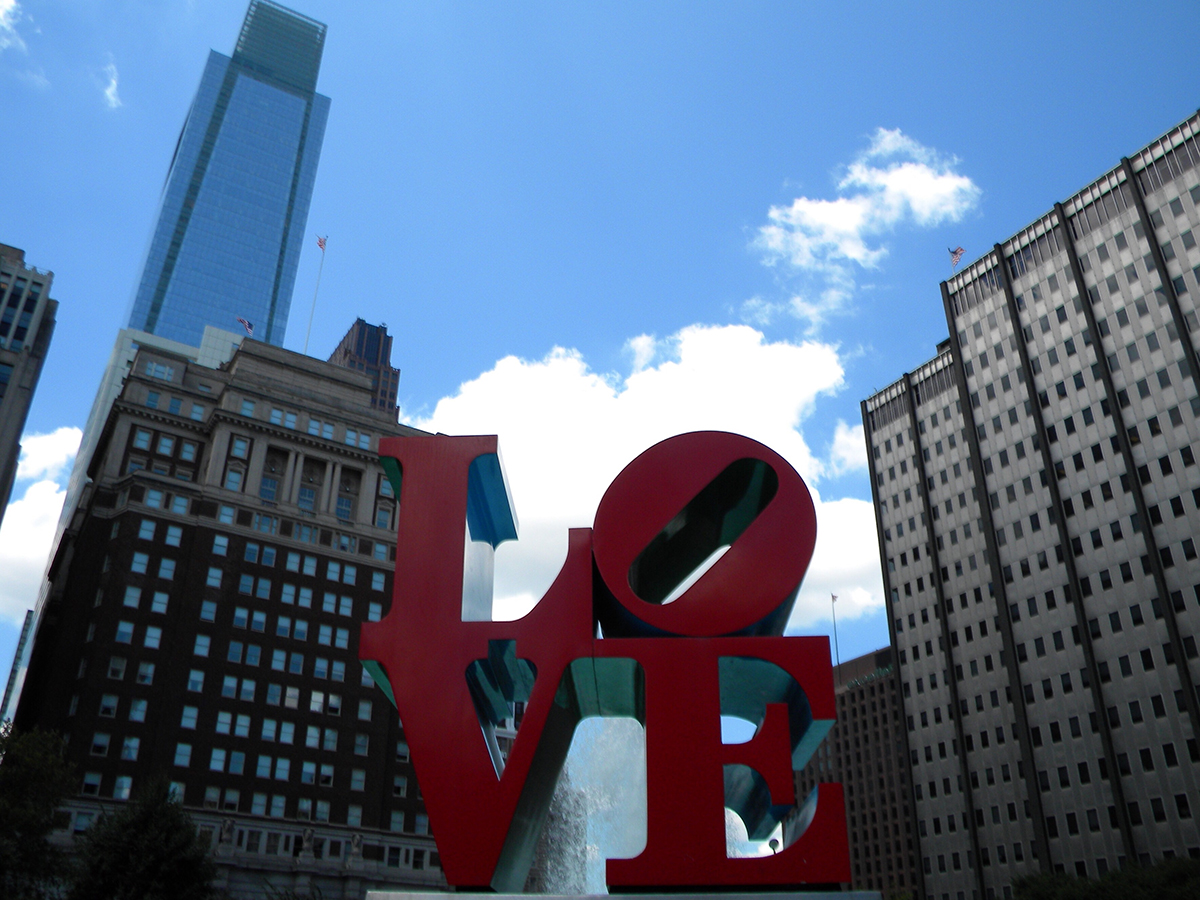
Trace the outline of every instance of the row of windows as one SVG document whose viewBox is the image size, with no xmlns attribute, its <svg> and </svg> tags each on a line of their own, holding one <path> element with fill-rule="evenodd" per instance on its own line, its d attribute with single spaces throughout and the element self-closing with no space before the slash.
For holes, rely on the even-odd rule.
<svg viewBox="0 0 1200 900">
<path fill-rule="evenodd" d="M 289 536 L 295 541 L 308 544 L 321 544 L 345 553 L 360 552 L 377 560 L 383 561 L 389 559 L 389 543 L 361 540 L 357 535 L 323 529 L 316 525 L 284 520 L 283 536 Z M 241 524 L 250 524 L 254 531 L 273 535 L 281 533 L 280 518 L 249 510 L 242 510 L 240 514 L 237 507 L 222 504 L 218 508 L 217 521 L 222 524 L 233 525 L 242 519 Z M 181 511 L 172 507 L 172 511 L 187 513 L 186 501 Z"/>
<path fill-rule="evenodd" d="M 262 662 L 263 652 L 260 645 L 231 640 L 227 648 L 226 661 L 249 666 L 258 666 Z M 292 674 L 303 674 L 305 666 L 305 654 L 275 648 L 271 651 L 270 668 L 274 671 L 286 671 Z M 332 680 L 339 681 L 344 680 L 345 662 L 334 659 L 331 667 L 328 658 L 318 657 L 314 661 L 312 673 L 314 677 L 323 678 L 332 676 Z M 318 643 L 348 650 L 349 642 L 349 633 L 347 629 L 333 630 L 321 625 L 318 634 Z M 196 637 L 193 653 L 196 657 L 209 658 L 212 642 L 210 636 L 201 634 Z"/>
<path fill-rule="evenodd" d="M 240 807 L 241 793 L 237 788 L 225 788 L 223 804 L 221 787 L 205 787 L 203 808 L 236 811 Z M 283 818 L 287 800 L 281 793 L 270 798 L 270 807 L 265 793 L 254 793 L 251 800 L 251 815 Z M 330 801 L 299 798 L 296 802 L 296 819 L 330 822 Z M 285 757 L 259 756 L 256 773 L 259 777 L 287 781 L 290 773 L 290 761 Z M 333 767 L 307 762 L 301 764 L 300 784 L 316 786 L 331 786 L 334 779 Z M 389 826 L 391 830 L 413 834 L 429 834 L 428 817 L 420 812 L 413 814 L 411 829 L 407 827 L 405 811 L 391 811 Z M 210 757 L 209 768 L 213 773 L 236 769 L 240 775 L 245 766 L 245 756 L 215 748 Z M 84 773 L 80 794 L 95 797 L 100 793 L 103 774 L 96 772 Z M 131 775 L 120 775 L 114 780 L 113 799 L 127 800 L 132 792 L 133 780 Z M 177 744 L 175 750 L 175 764 L 182 767 L 191 766 L 191 745 Z M 360 827 L 362 823 L 362 805 L 350 804 L 347 810 L 347 826 Z M 350 778 L 350 791 L 365 791 L 366 774 L 363 769 L 354 769 Z M 247 834 L 247 852 L 259 852 L 258 831 Z M 267 853 L 278 852 L 278 835 L 269 835 L 263 850 Z M 181 798 L 185 787 L 179 782 L 173 782 L 172 791 Z M 405 796 L 394 790 L 394 796 Z M 275 838 L 274 847 L 270 838 Z"/>
<path fill-rule="evenodd" d="M 289 853 L 293 836 L 269 833 L 264 837 L 261 831 L 246 831 L 245 852 L 273 854 Z M 286 818 L 287 798 L 283 795 L 269 795 L 255 792 L 251 795 L 250 814 L 274 818 Z M 203 808 L 238 811 L 241 804 L 241 792 L 238 788 L 205 787 Z M 392 811 L 389 820 L 389 830 L 425 836 L 430 833 L 427 815 L 417 812 L 408 820 L 404 811 Z M 331 801 L 297 798 L 294 818 L 305 821 L 330 822 Z M 408 848 L 390 847 L 388 865 L 395 867 L 399 865 L 403 848 L 406 863 L 419 870 L 424 868 L 425 851 Z M 80 793 L 86 796 L 99 796 L 102 782 L 102 773 L 88 771 L 83 777 Z M 132 776 L 117 776 L 112 795 L 114 799 L 128 800 L 132 791 Z M 347 808 L 346 825 L 353 827 L 362 827 L 362 804 L 350 804 Z M 340 841 L 330 841 L 329 855 L 341 854 Z M 176 781 L 171 785 L 174 793 L 181 798 L 185 787 Z M 77 821 L 76 830 L 85 830 L 91 823 L 90 815 L 85 821 Z M 318 776 L 314 770 L 312 782 L 302 780 L 308 773 L 304 770 L 301 783 L 315 784 Z M 295 849 L 299 850 L 300 841 L 298 834 L 295 838 Z M 431 854 L 430 863 L 436 865 L 436 854 Z M 320 776 L 323 785 L 326 773 L 322 770 Z M 355 770 L 355 777 L 364 775 L 361 770 Z"/>
<path fill-rule="evenodd" d="M 135 623 L 125 620 L 117 621 L 114 638 L 115 643 L 126 644 L 131 644 L 135 643 L 136 628 Z M 148 649 L 160 649 L 163 631 L 161 627 L 155 626 L 146 626 L 143 633 L 142 646 Z M 94 638 L 96 625 L 92 622 L 89 626 L 87 637 L 89 641 Z M 86 667 L 86 660 L 81 660 L 78 677 L 82 678 Z M 165 611 L 165 600 L 161 611 Z"/>
<path fill-rule="evenodd" d="M 256 754 L 254 777 L 286 781 L 290 779 L 292 758 L 285 756 L 272 756 L 268 754 Z M 245 775 L 246 752 L 212 747 L 207 767 L 212 771 L 227 772 L 234 775 Z M 301 784 L 333 786 L 334 765 L 313 761 L 300 761 Z M 178 741 L 172 763 L 177 767 L 185 768 L 191 765 L 193 754 L 193 744 Z M 112 736 L 98 733 L 93 739 L 92 755 L 103 756 L 107 754 Z M 365 791 L 366 772 L 362 769 L 351 769 L 348 789 L 354 791 Z M 337 731 L 326 730 L 323 746 L 311 742 L 305 745 L 310 749 L 336 750 Z M 369 752 L 369 735 L 358 732 L 355 736 L 354 755 L 367 756 Z M 409 762 L 408 744 L 399 740 L 396 750 L 396 761 Z M 264 720 L 263 726 L 264 740 L 274 741 L 274 720 Z M 396 797 L 406 793 L 407 776 L 394 781 L 393 793 Z M 135 759 L 139 741 L 135 738 L 126 738 L 125 744 L 133 746 L 133 756 L 122 756 L 123 759 Z M 292 744 L 293 732 L 281 733 L 279 744 Z M 332 747 L 328 742 L 328 734 L 333 734 Z M 270 738 L 266 735 L 270 724 Z M 185 724 L 188 715 L 185 708 Z"/>
<path fill-rule="evenodd" d="M 268 567 L 275 567 L 278 555 L 276 548 L 271 546 L 249 541 L 243 547 L 243 561 Z M 286 552 L 285 567 L 287 571 L 308 576 L 316 577 L 320 561 L 317 557 L 301 554 L 297 552 Z M 327 559 L 325 563 L 325 579 L 353 586 L 357 581 L 358 566 Z M 228 556 L 231 537 L 227 535 L 218 534 L 213 537 L 213 555 Z M 382 591 L 385 586 L 385 573 L 381 571 L 371 571 L 371 586 L 373 590 Z"/>
<path fill-rule="evenodd" d="M 299 413 L 271 407 L 267 418 L 270 423 L 291 430 L 297 430 L 299 419 Z M 306 434 L 333 441 L 335 433 L 335 423 L 323 421 L 309 415 L 306 424 Z M 346 427 L 342 430 L 342 440 L 346 445 L 365 450 L 370 448 L 371 435 L 353 428 Z M 257 406 L 256 401 L 244 398 L 241 402 L 240 413 L 243 417 L 254 418 Z"/>
<path fill-rule="evenodd" d="M 233 676 L 224 676 L 221 691 L 223 697 L 235 698 L 249 702 L 255 701 L 256 681 L 252 679 Z M 285 693 L 282 684 L 268 683 L 265 701 L 268 705 L 283 705 L 289 708 L 298 708 L 300 698 L 299 687 L 287 687 Z M 193 692 L 202 692 L 206 672 L 193 668 L 189 673 L 187 689 Z M 323 699 L 324 711 L 334 715 L 340 714 L 341 700 L 340 695 L 329 694 L 327 700 Z M 374 681 L 367 669 L 362 667 L 360 685 L 365 688 L 374 688 Z M 334 664 L 330 670 L 331 680 L 340 681 L 344 679 L 345 668 Z M 323 698 L 324 694 L 318 691 L 313 693 Z M 319 659 L 318 663 L 326 663 L 325 659 Z M 324 668 L 316 668 L 315 674 Z"/>
<path fill-rule="evenodd" d="M 150 390 L 146 394 L 145 406 L 151 409 L 164 410 L 173 415 L 182 416 L 184 400 L 177 396 L 167 396 L 164 405 L 164 398 L 160 391 Z M 207 411 L 205 406 L 191 401 L 189 411 L 189 418 L 194 421 L 203 421 Z"/>
</svg>

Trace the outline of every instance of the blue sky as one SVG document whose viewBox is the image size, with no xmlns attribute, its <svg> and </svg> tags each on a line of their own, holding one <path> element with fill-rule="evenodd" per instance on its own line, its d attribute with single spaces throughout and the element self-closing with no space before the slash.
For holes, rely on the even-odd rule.
<svg viewBox="0 0 1200 900">
<path fill-rule="evenodd" d="M 741 430 L 774 446 L 797 466 L 818 495 L 823 539 L 792 624 L 800 631 L 827 631 L 828 593 L 838 593 L 843 658 L 887 643 L 857 403 L 928 357 L 946 332 L 937 283 L 950 273 L 947 248 L 961 244 L 971 260 L 1198 108 L 1200 21 L 1190 3 L 996 5 L 816 3 L 397 4 L 305 1 L 294 5 L 330 26 L 318 90 L 333 99 L 285 346 L 301 349 L 320 254 L 310 234 L 330 235 L 310 351 L 326 356 L 356 315 L 390 325 L 406 420 L 448 432 L 499 431 L 525 532 L 519 548 L 503 551 L 497 589 L 517 607 L 549 584 L 567 525 L 587 525 L 602 488 L 635 452 L 676 430 L 710 427 Z M 36 559 L 62 480 L 73 427 L 82 426 L 115 332 L 124 322 L 170 155 L 209 49 L 231 53 L 246 2 L 0 0 L 0 119 L 6 123 L 0 167 L 0 241 L 26 249 L 29 263 L 54 270 L 60 323 L 27 428 L 31 448 L 0 541 L 0 656 L 7 663 L 41 560 Z"/>
</svg>

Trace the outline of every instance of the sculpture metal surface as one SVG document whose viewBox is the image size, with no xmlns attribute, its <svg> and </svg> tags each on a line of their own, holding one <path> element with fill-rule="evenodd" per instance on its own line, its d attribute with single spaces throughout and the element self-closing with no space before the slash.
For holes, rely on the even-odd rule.
<svg viewBox="0 0 1200 900">
<path fill-rule="evenodd" d="M 816 543 L 814 503 L 799 475 L 781 456 L 749 438 L 722 432 L 697 432 L 669 438 L 641 454 L 609 485 L 590 528 L 570 529 L 567 557 L 557 578 L 532 611 L 514 622 L 491 622 L 492 565 L 495 546 L 517 536 L 517 523 L 494 436 L 426 436 L 383 439 L 378 451 L 400 500 L 394 597 L 388 616 L 363 626 L 360 656 L 400 712 L 446 878 L 459 889 L 520 891 L 577 723 L 587 716 L 631 716 L 646 728 L 647 842 L 639 857 L 607 860 L 610 892 L 830 886 L 851 880 L 842 786 L 823 783 L 798 805 L 792 773 L 806 763 L 836 718 L 827 638 L 781 636 Z M 778 852 L 757 858 L 731 858 L 726 853 L 725 807 L 740 815 L 752 839 L 766 840 L 783 824 Z M 748 743 L 722 744 L 721 715 L 745 718 L 759 726 Z M 520 701 L 526 707 L 508 757 L 501 755 L 494 731 Z"/>
</svg>

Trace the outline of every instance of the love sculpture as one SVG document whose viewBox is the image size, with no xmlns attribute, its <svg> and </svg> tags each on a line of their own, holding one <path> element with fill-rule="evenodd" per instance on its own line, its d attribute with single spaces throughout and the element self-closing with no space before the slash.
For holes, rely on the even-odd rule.
<svg viewBox="0 0 1200 900">
<path fill-rule="evenodd" d="M 491 622 L 492 566 L 495 546 L 516 537 L 516 523 L 494 436 L 390 438 L 380 441 L 379 454 L 400 502 L 393 603 L 384 620 L 363 625 L 359 655 L 399 711 L 446 878 L 457 889 L 520 892 L 576 725 L 587 716 L 630 716 L 645 726 L 648 839 L 640 856 L 606 862 L 610 892 L 785 887 L 850 881 L 842 786 L 821 783 L 797 811 L 793 771 L 803 767 L 834 722 L 835 704 L 827 638 L 781 636 L 813 551 L 817 531 L 813 503 L 801 478 L 779 454 L 741 435 L 702 431 L 669 438 L 641 454 L 612 481 L 598 508 L 593 528 L 571 528 L 563 569 L 539 603 L 519 621 Z M 752 839 L 766 840 L 783 821 L 781 849 L 769 857 L 729 858 L 726 850 L 724 807 L 740 815 Z M 722 744 L 720 716 L 738 716 L 759 725 L 747 743 Z M 525 712 L 507 759 L 501 755 L 493 731 L 524 701 Z M 723 547 L 725 553 L 670 603 L 671 593 Z"/>
</svg>

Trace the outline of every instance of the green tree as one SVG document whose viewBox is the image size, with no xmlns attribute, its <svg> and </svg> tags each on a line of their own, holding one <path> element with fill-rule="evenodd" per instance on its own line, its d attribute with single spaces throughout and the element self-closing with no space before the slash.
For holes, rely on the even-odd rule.
<svg viewBox="0 0 1200 900">
<path fill-rule="evenodd" d="M 1132 866 L 1122 870 L 1111 872 L 1097 880 L 1093 880 L 1060 874 L 1040 874 L 1019 879 L 1014 882 L 1015 900 L 1194 900 L 1200 896 L 1200 860 L 1175 858 L 1147 867 Z"/>
<path fill-rule="evenodd" d="M 64 868 L 62 853 L 48 843 L 47 837 L 53 828 L 57 809 L 64 797 L 76 788 L 74 771 L 64 758 L 62 737 L 54 733 L 37 730 L 26 733 L 14 731 L 10 721 L 0 725 L 0 896 L 17 900 L 59 896 Z"/>
<path fill-rule="evenodd" d="M 155 780 L 135 794 L 134 799 L 114 814 L 102 816 L 82 837 L 77 846 L 79 858 L 75 883 L 67 900 L 209 900 L 218 896 L 212 884 L 216 869 L 194 823 L 171 793 L 169 785 L 165 780 Z"/>
</svg>

